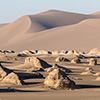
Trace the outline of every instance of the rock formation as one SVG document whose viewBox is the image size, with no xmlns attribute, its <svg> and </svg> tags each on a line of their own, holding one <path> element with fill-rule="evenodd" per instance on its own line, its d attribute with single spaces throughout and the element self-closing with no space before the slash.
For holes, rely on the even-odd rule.
<svg viewBox="0 0 100 100">
<path fill-rule="evenodd" d="M 55 63 L 52 67 L 44 69 L 46 70 L 44 71 L 51 72 L 55 69 L 59 69 L 65 72 L 66 73 L 72 72 L 70 69 L 60 66 L 56 64 Z"/>
<path fill-rule="evenodd" d="M 44 68 L 42 69 L 47 68 L 50 66 L 48 63 L 41 59 L 37 57 L 28 57 L 25 59 L 25 63 L 23 63 L 27 66 L 29 67 L 27 68 L 31 67 L 40 68 Z"/>
<path fill-rule="evenodd" d="M 49 74 L 45 79 L 44 84 L 49 87 L 51 88 L 58 89 L 74 89 L 75 87 L 75 82 L 71 80 L 66 76 L 65 72 L 64 72 L 59 69 L 54 69 L 53 71 L 49 73 Z"/>
<path fill-rule="evenodd" d="M 81 63 L 81 60 L 77 57 L 75 57 L 75 58 L 71 60 L 71 63 L 75 64 L 80 63 Z"/>
<path fill-rule="evenodd" d="M 100 54 L 100 49 L 98 48 L 92 48 L 94 49 L 90 50 L 89 54 Z"/>
<path fill-rule="evenodd" d="M 2 81 L 3 83 L 8 84 L 21 85 L 25 84 L 24 83 L 23 80 L 20 79 L 18 75 L 13 72 L 12 72 L 6 76 Z"/>
<path fill-rule="evenodd" d="M 67 58 L 63 57 L 58 57 L 54 60 L 57 62 L 68 61 L 69 61 Z"/>
<path fill-rule="evenodd" d="M 97 59 L 91 58 L 89 61 L 89 65 L 93 66 L 96 65 L 97 65 Z"/>
</svg>

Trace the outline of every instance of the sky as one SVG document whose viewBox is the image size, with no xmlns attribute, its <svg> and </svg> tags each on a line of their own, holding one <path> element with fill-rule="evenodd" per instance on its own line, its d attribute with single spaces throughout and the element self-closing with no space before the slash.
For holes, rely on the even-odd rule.
<svg viewBox="0 0 100 100">
<path fill-rule="evenodd" d="M 21 17 L 21 16 L 28 15 L 32 15 L 45 11 L 52 9 L 56 10 L 60 10 L 70 12 L 81 13 L 85 14 L 89 14 L 95 12 L 100 11 L 100 0 L 0 0 L 0 23 L 8 23 L 12 22 L 17 19 Z"/>
</svg>

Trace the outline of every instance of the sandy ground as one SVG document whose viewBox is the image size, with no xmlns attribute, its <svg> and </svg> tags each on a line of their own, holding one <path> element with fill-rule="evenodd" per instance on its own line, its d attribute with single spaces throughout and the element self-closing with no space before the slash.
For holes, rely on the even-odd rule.
<svg viewBox="0 0 100 100">
<path fill-rule="evenodd" d="M 21 86 L 16 86 L 12 85 L 0 84 L 0 91 L 3 90 L 3 92 L 0 92 L 0 100 L 29 100 L 27 99 L 31 100 L 35 99 L 36 100 L 48 100 L 53 99 L 62 100 L 60 99 L 67 100 L 65 99 L 72 100 L 99 100 L 100 98 L 100 81 L 96 81 L 94 80 L 98 77 L 91 75 L 80 75 L 81 72 L 84 72 L 86 67 L 92 67 L 96 73 L 100 71 L 100 58 L 97 58 L 98 62 L 98 65 L 94 66 L 90 66 L 86 63 L 87 59 L 82 59 L 81 58 L 82 62 L 81 64 L 72 64 L 69 62 L 55 62 L 55 58 L 59 56 L 55 55 L 57 56 L 49 55 L 34 55 L 34 54 L 30 56 L 36 56 L 44 60 L 50 64 L 54 64 L 56 63 L 61 66 L 71 69 L 73 72 L 74 73 L 69 73 L 69 77 L 76 82 L 76 89 L 74 90 L 56 90 L 50 89 L 44 86 L 43 81 L 45 80 L 42 78 L 29 79 L 23 80 L 28 84 Z M 3 65 L 4 66 L 10 69 L 14 69 L 15 66 L 21 64 L 25 63 L 24 62 L 25 57 L 18 57 L 14 54 L 2 54 L 0 57 L 0 61 Z M 16 92 L 7 92 L 7 87 L 9 87 L 19 90 Z M 19 73 L 21 72 L 23 72 L 26 70 L 22 70 L 18 69 L 20 70 L 16 70 L 14 71 Z M 45 76 L 46 76 L 46 72 L 39 72 L 42 74 Z M 65 55 L 65 57 L 66 57 L 71 60 L 73 58 Z M 15 57 L 18 60 L 14 60 Z"/>
</svg>

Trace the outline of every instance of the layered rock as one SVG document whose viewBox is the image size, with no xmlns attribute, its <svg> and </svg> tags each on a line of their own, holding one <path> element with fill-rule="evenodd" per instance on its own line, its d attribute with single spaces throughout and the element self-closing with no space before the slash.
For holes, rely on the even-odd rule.
<svg viewBox="0 0 100 100">
<path fill-rule="evenodd" d="M 74 89 L 75 87 L 75 82 L 71 80 L 66 76 L 65 72 L 60 70 L 61 69 L 54 69 L 53 71 L 49 73 L 49 74 L 45 79 L 44 84 L 49 87 L 51 88 L 60 89 Z"/>
</svg>

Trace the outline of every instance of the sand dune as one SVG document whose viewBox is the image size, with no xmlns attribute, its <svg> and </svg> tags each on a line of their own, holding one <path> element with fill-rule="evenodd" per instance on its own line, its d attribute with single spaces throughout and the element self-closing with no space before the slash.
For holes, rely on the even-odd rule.
<svg viewBox="0 0 100 100">
<path fill-rule="evenodd" d="M 0 24 L 0 29 L 7 25 L 8 24 Z"/>
<path fill-rule="evenodd" d="M 0 29 L 0 48 L 5 49 L 14 49 L 18 51 L 18 50 L 29 49 L 46 49 L 48 50 L 69 49 L 86 50 L 84 51 L 89 50 L 95 47 L 99 47 L 100 45 L 99 46 L 100 39 L 99 41 L 99 36 L 100 28 L 99 30 L 100 22 L 100 16 L 97 14 L 93 14 L 87 15 L 74 13 L 59 11 L 54 10 L 50 10 L 50 11 L 43 12 L 35 15 L 24 16 L 13 22 L 7 25 Z"/>
</svg>

